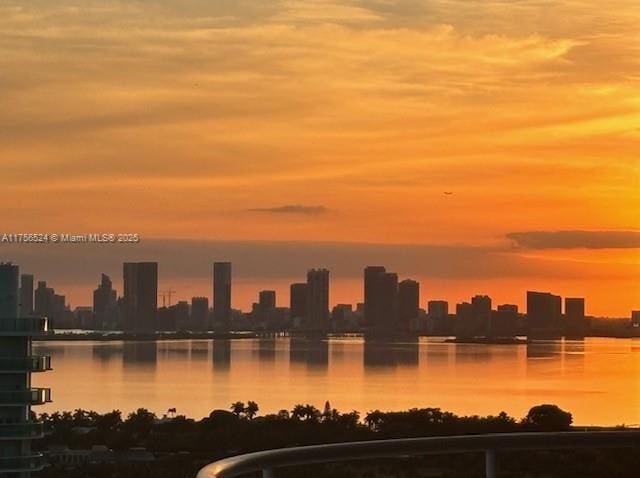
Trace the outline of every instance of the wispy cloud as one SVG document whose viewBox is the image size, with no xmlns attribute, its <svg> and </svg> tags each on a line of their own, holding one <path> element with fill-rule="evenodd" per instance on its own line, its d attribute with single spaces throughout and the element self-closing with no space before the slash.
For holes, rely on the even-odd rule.
<svg viewBox="0 0 640 478">
<path fill-rule="evenodd" d="M 252 212 L 279 214 L 305 215 L 310 216 L 318 215 L 326 213 L 329 210 L 324 206 L 316 206 L 294 205 L 284 205 L 270 208 L 252 208 L 248 210 Z"/>
<path fill-rule="evenodd" d="M 579 248 L 592 249 L 617 249 L 640 248 L 640 232 L 634 231 L 589 231 L 573 230 L 571 231 L 540 231 L 518 232 L 511 233 L 507 235 L 517 246 L 530 249 L 575 249 Z"/>
</svg>

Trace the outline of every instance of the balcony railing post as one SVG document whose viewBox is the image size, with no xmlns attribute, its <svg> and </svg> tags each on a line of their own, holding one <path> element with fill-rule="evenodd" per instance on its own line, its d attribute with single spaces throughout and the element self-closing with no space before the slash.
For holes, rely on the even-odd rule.
<svg viewBox="0 0 640 478">
<path fill-rule="evenodd" d="M 264 468 L 262 471 L 262 478 L 275 478 L 275 472 L 274 468 Z"/>
<path fill-rule="evenodd" d="M 485 452 L 485 474 L 486 478 L 497 478 L 496 455 L 496 451 L 493 449 L 487 449 Z"/>
</svg>

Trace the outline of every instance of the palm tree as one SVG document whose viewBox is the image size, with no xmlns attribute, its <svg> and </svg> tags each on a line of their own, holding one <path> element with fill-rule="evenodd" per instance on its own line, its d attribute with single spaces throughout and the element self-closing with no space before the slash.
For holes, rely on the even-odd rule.
<svg viewBox="0 0 640 478">
<path fill-rule="evenodd" d="M 238 401 L 238 402 L 233 403 L 230 408 L 233 414 L 234 413 L 236 416 L 240 417 L 244 414 L 245 410 L 245 404 L 242 402 Z"/>
<path fill-rule="evenodd" d="M 253 419 L 256 415 L 259 410 L 259 407 L 257 403 L 253 401 L 248 401 L 244 411 L 246 415 L 249 419 Z"/>
</svg>

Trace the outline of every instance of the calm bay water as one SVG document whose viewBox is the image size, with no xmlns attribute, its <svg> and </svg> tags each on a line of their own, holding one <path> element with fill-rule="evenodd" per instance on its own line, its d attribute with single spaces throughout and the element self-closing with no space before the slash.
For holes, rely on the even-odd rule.
<svg viewBox="0 0 640 478">
<path fill-rule="evenodd" d="M 174 407 L 182 414 L 199 419 L 218 407 L 227 409 L 232 402 L 254 400 L 259 404 L 262 413 L 273 412 L 301 403 L 310 403 L 322 409 L 326 400 L 341 411 L 402 410 L 414 407 L 437 407 L 460 414 L 496 414 L 503 411 L 520 418 L 535 404 L 554 403 L 573 413 L 575 423 L 583 425 L 640 424 L 640 340 L 591 338 L 581 341 L 560 341 L 521 345 L 451 344 L 432 339 L 411 343 L 382 344 L 368 343 L 359 338 L 322 341 L 278 338 L 225 341 L 185 340 L 154 342 L 44 342 L 34 344 L 35 353 L 52 355 L 54 371 L 34 376 L 34 386 L 52 387 L 54 403 L 38 408 L 39 412 L 85 408 L 103 412 L 117 408 L 125 413 L 142 406 L 160 414 Z"/>
</svg>

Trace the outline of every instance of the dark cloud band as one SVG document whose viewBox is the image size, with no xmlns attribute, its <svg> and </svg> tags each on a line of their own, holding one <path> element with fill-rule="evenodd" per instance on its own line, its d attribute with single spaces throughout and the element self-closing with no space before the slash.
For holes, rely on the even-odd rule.
<svg viewBox="0 0 640 478">
<path fill-rule="evenodd" d="M 324 206 L 315 206 L 293 205 L 286 205 L 282 206 L 268 208 L 255 208 L 249 209 L 249 211 L 262 213 L 304 215 L 312 216 L 313 215 L 318 215 L 326 213 L 329 210 Z"/>
<path fill-rule="evenodd" d="M 575 249 L 579 248 L 592 249 L 619 249 L 640 248 L 640 232 L 632 231 L 590 231 L 573 230 L 569 231 L 540 231 L 518 232 L 507 234 L 507 238 L 511 239 L 516 246 L 529 249 Z"/>
</svg>

